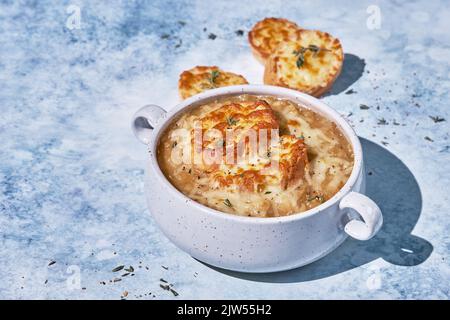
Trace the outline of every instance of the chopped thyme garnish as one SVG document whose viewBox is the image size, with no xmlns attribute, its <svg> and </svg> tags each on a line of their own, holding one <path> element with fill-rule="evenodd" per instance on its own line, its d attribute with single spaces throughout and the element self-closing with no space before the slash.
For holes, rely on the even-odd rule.
<svg viewBox="0 0 450 320">
<path fill-rule="evenodd" d="M 211 73 L 209 78 L 208 79 L 210 84 L 212 88 L 216 88 L 217 87 L 216 85 L 216 81 L 220 74 L 221 73 L 217 70 L 213 70 Z"/>
<path fill-rule="evenodd" d="M 314 196 L 309 196 L 307 199 L 308 202 L 315 200 L 317 200 L 321 202 L 324 202 L 324 196 L 322 195 L 312 195 Z"/>
<path fill-rule="evenodd" d="M 123 269 L 127 272 L 132 273 L 130 272 L 134 272 L 134 268 L 132 266 L 128 266 L 130 267 L 128 268 Z"/>
<path fill-rule="evenodd" d="M 123 269 L 124 267 L 124 265 L 121 265 L 116 267 L 111 271 L 113 272 L 117 272 Z"/>
<path fill-rule="evenodd" d="M 301 68 L 303 65 L 305 61 L 305 57 L 304 55 L 308 50 L 312 52 L 313 53 L 313 57 L 315 57 L 322 51 L 330 51 L 330 50 L 325 48 L 321 48 L 315 45 L 310 45 L 307 47 L 302 47 L 301 46 L 299 50 L 294 50 L 293 53 L 297 58 L 296 63 L 297 68 Z"/>
<path fill-rule="evenodd" d="M 269 191 L 266 191 L 265 194 L 271 194 L 273 192 Z"/>
<path fill-rule="evenodd" d="M 377 124 L 380 125 L 386 125 L 389 123 L 383 118 L 380 119 L 379 118 Z"/>
<path fill-rule="evenodd" d="M 429 116 L 433 121 L 435 123 L 446 121 L 445 118 L 442 118 L 438 116 Z"/>
<path fill-rule="evenodd" d="M 303 66 L 305 59 L 304 61 L 304 57 L 303 53 L 299 53 L 296 62 L 297 69 L 298 67 L 299 69 Z"/>
<path fill-rule="evenodd" d="M 227 117 L 227 123 L 229 126 L 236 125 L 239 120 L 237 120 L 231 117 Z"/>
<path fill-rule="evenodd" d="M 170 290 L 170 286 L 167 284 L 160 284 L 160 287 L 165 290 L 169 291 Z"/>
<path fill-rule="evenodd" d="M 225 205 L 231 208 L 232 207 L 233 207 L 229 199 L 225 199 L 224 202 Z"/>
<path fill-rule="evenodd" d="M 173 284 L 169 283 L 169 282 L 162 278 L 161 277 L 159 286 L 164 290 L 171 292 L 175 297 L 179 295 L 179 293 L 173 289 Z"/>
</svg>

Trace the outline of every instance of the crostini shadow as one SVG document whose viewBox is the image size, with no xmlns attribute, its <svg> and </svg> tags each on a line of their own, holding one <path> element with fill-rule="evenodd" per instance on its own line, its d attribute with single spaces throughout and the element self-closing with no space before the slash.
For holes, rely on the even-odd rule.
<svg viewBox="0 0 450 320">
<path fill-rule="evenodd" d="M 324 96 L 336 95 L 341 93 L 345 91 L 351 87 L 363 74 L 365 69 L 365 60 L 360 58 L 353 54 L 346 53 L 344 56 L 344 60 L 341 72 L 340 74 L 334 83 L 330 91 L 324 94 Z"/>
<path fill-rule="evenodd" d="M 376 259 L 381 258 L 394 265 L 407 266 L 413 266 L 423 263 L 430 255 L 434 248 L 427 240 L 411 234 L 420 216 L 422 208 L 422 197 L 420 188 L 413 174 L 402 161 L 386 149 L 379 145 L 366 139 L 360 138 L 364 154 L 366 173 L 366 194 L 379 205 L 383 213 L 384 222 L 382 228 L 376 236 L 368 241 L 360 241 L 349 238 L 333 252 L 319 260 L 303 267 L 288 271 L 269 273 L 242 273 L 213 268 L 216 270 L 231 276 L 253 281 L 276 283 L 288 283 L 308 281 L 324 278 L 338 274 L 368 263 Z"/>
</svg>

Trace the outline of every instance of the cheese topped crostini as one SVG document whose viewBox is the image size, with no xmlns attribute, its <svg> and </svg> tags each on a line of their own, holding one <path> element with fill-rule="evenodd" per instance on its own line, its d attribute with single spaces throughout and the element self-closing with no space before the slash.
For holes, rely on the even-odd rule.
<svg viewBox="0 0 450 320">
<path fill-rule="evenodd" d="M 286 87 L 304 92 L 317 97 L 329 90 L 340 73 L 343 64 L 344 56 L 340 41 L 329 34 L 325 32 L 313 30 L 300 30 L 298 33 L 298 40 L 294 41 L 288 41 L 280 45 L 276 51 L 269 57 L 266 63 L 264 75 L 264 83 L 267 84 Z"/>
<path fill-rule="evenodd" d="M 297 38 L 299 27 L 293 22 L 286 19 L 278 18 L 266 18 L 258 22 L 257 22 L 248 35 L 248 39 L 253 53 L 257 60 L 264 64 L 267 59 L 281 43 Z"/>
<path fill-rule="evenodd" d="M 224 71 L 215 66 L 197 66 L 181 73 L 178 86 L 179 88 L 179 93 L 182 99 L 184 99 L 204 91 L 211 89 L 228 86 L 235 85 L 248 84 L 248 81 L 243 76 L 233 73 Z"/>
</svg>

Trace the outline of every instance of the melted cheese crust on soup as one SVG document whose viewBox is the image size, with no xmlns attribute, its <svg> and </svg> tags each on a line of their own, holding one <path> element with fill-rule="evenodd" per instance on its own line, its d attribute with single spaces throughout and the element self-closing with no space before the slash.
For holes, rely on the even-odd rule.
<svg viewBox="0 0 450 320">
<path fill-rule="evenodd" d="M 288 100 L 265 96 L 240 95 L 214 101 L 195 107 L 184 113 L 172 122 L 161 136 L 157 150 L 158 163 L 168 180 L 181 192 L 190 198 L 204 205 L 223 212 L 246 216 L 263 217 L 284 216 L 305 211 L 326 201 L 339 191 L 346 182 L 353 168 L 353 153 L 351 145 L 333 122 L 319 114 Z M 259 149 L 252 148 L 254 141 Z"/>
</svg>

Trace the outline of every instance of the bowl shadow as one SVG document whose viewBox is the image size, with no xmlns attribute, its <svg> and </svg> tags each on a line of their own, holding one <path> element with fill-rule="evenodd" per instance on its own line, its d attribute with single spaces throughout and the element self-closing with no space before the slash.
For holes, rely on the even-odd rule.
<svg viewBox="0 0 450 320">
<path fill-rule="evenodd" d="M 330 254 L 311 264 L 289 271 L 269 273 L 246 273 L 231 271 L 209 266 L 215 270 L 233 277 L 259 282 L 282 283 L 302 282 L 324 278 L 344 272 L 380 258 L 392 264 L 402 266 L 413 266 L 423 263 L 431 254 L 433 246 L 426 240 L 411 234 L 412 231 L 420 216 L 422 207 L 422 198 L 420 188 L 413 174 L 402 161 L 386 149 L 364 138 L 360 138 L 364 154 L 366 173 L 366 194 L 379 205 L 383 213 L 384 222 L 382 228 L 375 237 L 367 241 L 360 241 L 349 238 L 339 247 Z"/>
</svg>

